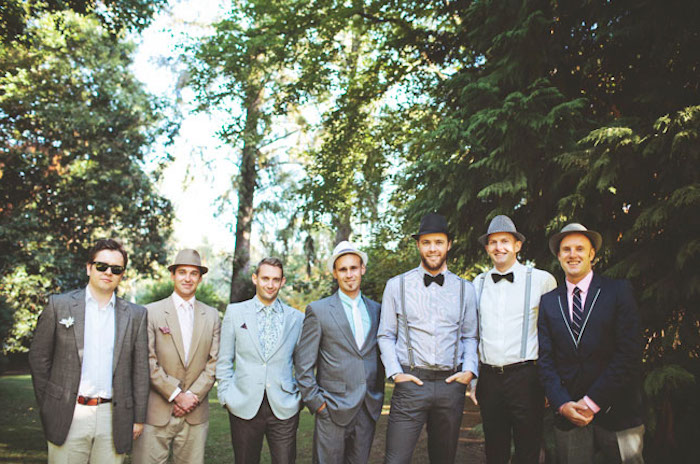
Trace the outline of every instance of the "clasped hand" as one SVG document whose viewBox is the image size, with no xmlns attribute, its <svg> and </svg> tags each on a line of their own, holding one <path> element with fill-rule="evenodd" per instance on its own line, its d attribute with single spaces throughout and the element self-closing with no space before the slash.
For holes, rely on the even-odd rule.
<svg viewBox="0 0 700 464">
<path fill-rule="evenodd" d="M 589 424 L 593 419 L 594 413 L 588 406 L 583 398 L 578 401 L 579 402 L 569 401 L 563 405 L 560 412 L 565 418 L 578 427 L 583 427 Z"/>
<path fill-rule="evenodd" d="M 176 417 L 181 417 L 189 413 L 197 407 L 199 403 L 198 397 L 194 394 L 190 392 L 181 392 L 174 398 L 173 411 L 173 415 Z"/>
</svg>

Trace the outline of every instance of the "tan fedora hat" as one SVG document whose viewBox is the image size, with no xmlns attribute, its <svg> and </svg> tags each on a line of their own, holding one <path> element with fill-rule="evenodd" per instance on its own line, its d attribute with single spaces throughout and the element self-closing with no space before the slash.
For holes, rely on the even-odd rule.
<svg viewBox="0 0 700 464">
<path fill-rule="evenodd" d="M 176 267 L 182 265 L 186 265 L 198 267 L 200 270 L 202 275 L 208 273 L 208 268 L 202 265 L 201 260 L 200 254 L 196 250 L 192 249 L 184 249 L 179 251 L 173 263 L 168 268 L 169 272 L 173 272 Z"/>
<path fill-rule="evenodd" d="M 574 233 L 579 233 L 585 235 L 591 242 L 596 252 L 599 250 L 602 245 L 602 235 L 596 231 L 589 230 L 581 224 L 577 223 L 570 223 L 563 227 L 560 232 L 552 236 L 549 240 L 549 247 L 551 252 L 556 256 L 558 256 L 559 246 L 562 239 L 567 235 Z"/>
</svg>

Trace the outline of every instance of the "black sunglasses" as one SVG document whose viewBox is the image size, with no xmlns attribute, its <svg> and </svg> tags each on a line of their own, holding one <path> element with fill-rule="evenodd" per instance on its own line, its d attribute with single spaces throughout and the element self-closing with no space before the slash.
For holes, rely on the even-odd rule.
<svg viewBox="0 0 700 464">
<path fill-rule="evenodd" d="M 110 265 L 106 263 L 94 261 L 90 264 L 94 264 L 96 269 L 100 272 L 105 272 L 109 268 L 111 268 L 111 272 L 115 275 L 120 275 L 124 272 L 125 268 L 124 266 L 114 265 Z"/>
</svg>

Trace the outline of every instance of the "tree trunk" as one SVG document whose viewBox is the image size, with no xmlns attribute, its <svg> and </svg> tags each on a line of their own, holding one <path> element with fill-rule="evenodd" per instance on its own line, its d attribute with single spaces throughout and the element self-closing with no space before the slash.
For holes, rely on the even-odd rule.
<svg viewBox="0 0 700 464">
<path fill-rule="evenodd" d="M 257 182 L 257 162 L 260 137 L 258 130 L 262 100 L 262 88 L 256 85 L 252 85 L 247 92 L 245 101 L 246 119 L 243 135 L 243 146 L 240 170 L 238 180 L 238 206 L 232 274 L 230 294 L 230 302 L 239 302 L 251 298 L 254 294 L 254 289 L 251 281 L 250 252 L 250 240 L 254 211 L 254 195 Z"/>
<path fill-rule="evenodd" d="M 332 221 L 334 227 L 336 231 L 334 245 L 336 245 L 342 241 L 349 240 L 352 230 L 350 223 L 350 217 L 349 213 L 343 212 L 341 217 L 335 216 Z"/>
</svg>

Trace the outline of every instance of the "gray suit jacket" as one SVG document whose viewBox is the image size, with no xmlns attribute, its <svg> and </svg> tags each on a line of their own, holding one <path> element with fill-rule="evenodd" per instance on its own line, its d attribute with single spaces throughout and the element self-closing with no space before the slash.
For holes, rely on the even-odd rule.
<svg viewBox="0 0 700 464">
<path fill-rule="evenodd" d="M 85 288 L 58 295 L 52 295 L 38 322 L 30 349 L 29 360 L 35 394 L 40 411 L 43 427 L 47 440 L 59 446 L 64 443 L 71 425 L 79 387 L 84 345 L 85 301 Z M 131 451 L 133 423 L 145 423 L 149 383 L 147 336 L 147 314 L 146 309 L 116 297 L 115 308 L 115 340 L 113 364 L 113 439 L 117 454 Z M 58 321 L 73 317 L 74 324 L 68 327 Z"/>
<path fill-rule="evenodd" d="M 253 299 L 242 302 L 228 305 L 221 330 L 221 340 L 218 359 L 216 365 L 216 377 L 218 384 L 218 397 L 221 405 L 226 407 L 230 413 L 242 419 L 249 420 L 256 416 L 266 392 L 272 412 L 279 419 L 288 419 L 298 413 L 301 408 L 301 397 L 293 371 L 292 354 L 301 333 L 303 314 L 295 309 L 283 304 L 284 314 L 284 326 L 281 337 L 271 355 L 266 359 L 263 355 L 258 336 L 257 315 Z"/>
<path fill-rule="evenodd" d="M 363 300 L 371 318 L 372 325 L 363 347 L 358 349 L 348 320 L 337 292 L 330 297 L 311 303 L 306 310 L 302 335 L 294 354 L 297 377 L 304 401 L 313 414 L 326 401 L 329 414 L 334 423 L 340 426 L 348 425 L 363 403 L 367 405 L 369 413 L 376 421 L 381 413 L 384 394 L 384 374 L 376 339 L 381 305 L 363 296 Z"/>
</svg>

